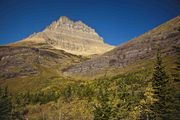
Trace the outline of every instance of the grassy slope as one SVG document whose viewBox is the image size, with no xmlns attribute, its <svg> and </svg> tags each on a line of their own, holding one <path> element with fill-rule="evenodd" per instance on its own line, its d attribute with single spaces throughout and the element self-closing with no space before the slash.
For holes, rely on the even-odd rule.
<svg viewBox="0 0 180 120">
<path fill-rule="evenodd" d="M 38 66 L 38 70 L 40 70 L 40 73 L 35 75 L 30 76 L 20 77 L 13 78 L 6 80 L 3 84 L 8 86 L 10 90 L 14 93 L 22 92 L 27 90 L 34 91 L 41 90 L 39 89 L 45 88 L 51 85 L 61 85 L 63 87 L 65 83 L 72 82 L 69 78 L 67 78 L 65 79 L 64 77 L 60 76 L 59 72 L 56 69 L 52 68 L 48 68 L 41 66 L 36 65 Z"/>
</svg>

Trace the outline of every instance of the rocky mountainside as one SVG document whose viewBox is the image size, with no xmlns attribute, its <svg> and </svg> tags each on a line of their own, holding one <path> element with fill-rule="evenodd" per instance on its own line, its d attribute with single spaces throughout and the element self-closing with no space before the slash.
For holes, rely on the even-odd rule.
<svg viewBox="0 0 180 120">
<path fill-rule="evenodd" d="M 48 72 L 52 72 L 52 75 L 60 74 L 61 69 L 65 68 L 70 65 L 75 64 L 76 64 L 85 60 L 85 58 L 81 56 L 77 56 L 69 53 L 67 53 L 61 50 L 57 50 L 43 49 L 31 47 L 19 46 L 0 46 L 0 80 L 6 80 L 12 78 L 21 77 L 18 79 L 22 79 L 22 77 L 35 76 L 41 76 L 43 73 Z"/>
<path fill-rule="evenodd" d="M 63 50 L 70 53 L 78 55 L 85 55 L 101 54 L 106 52 L 110 50 L 114 47 L 104 43 L 103 38 L 98 35 L 95 31 L 95 30 L 89 27 L 83 23 L 84 22 L 78 21 L 74 22 L 68 18 L 64 16 L 62 17 L 60 17 L 60 19 L 54 22 L 44 30 L 43 31 L 38 33 L 34 33 L 34 34 L 29 36 L 28 38 L 24 39 L 21 41 L 14 44 L 12 45 L 30 45 L 38 47 L 58 49 Z"/>
<path fill-rule="evenodd" d="M 165 55 L 173 55 L 174 51 L 173 50 L 173 46 L 180 45 L 180 16 L 177 17 L 167 22 L 148 32 L 147 32 L 140 36 L 124 44 L 119 46 L 111 51 L 108 52 L 102 55 L 92 59 L 71 67 L 65 70 L 64 74 L 69 75 L 80 75 L 84 76 L 91 75 L 89 76 L 95 75 L 100 71 L 116 68 L 121 68 L 126 67 L 126 66 L 141 60 L 146 60 L 151 58 L 156 54 L 154 54 L 156 50 L 157 46 L 159 46 L 164 56 Z"/>
</svg>

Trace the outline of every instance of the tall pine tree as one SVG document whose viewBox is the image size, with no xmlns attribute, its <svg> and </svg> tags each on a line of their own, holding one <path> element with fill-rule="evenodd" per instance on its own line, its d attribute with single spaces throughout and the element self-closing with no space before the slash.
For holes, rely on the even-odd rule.
<svg viewBox="0 0 180 120">
<path fill-rule="evenodd" d="M 161 54 L 159 49 L 158 48 L 156 59 L 152 81 L 152 85 L 154 92 L 153 98 L 157 100 L 151 107 L 152 112 L 153 110 L 153 119 L 158 120 L 163 120 L 167 119 L 170 120 L 172 116 L 171 117 L 173 110 L 173 103 L 174 98 L 173 100 L 174 95 L 173 92 L 173 86 L 172 81 L 167 74 L 165 70 L 165 67 L 163 66 Z"/>
</svg>

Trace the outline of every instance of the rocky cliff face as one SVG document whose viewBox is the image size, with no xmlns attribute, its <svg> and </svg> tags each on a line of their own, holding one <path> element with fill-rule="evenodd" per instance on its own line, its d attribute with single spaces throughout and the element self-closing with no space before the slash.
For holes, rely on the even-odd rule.
<svg viewBox="0 0 180 120">
<path fill-rule="evenodd" d="M 86 55 L 101 54 L 106 52 L 110 50 L 114 47 L 104 43 L 103 38 L 98 35 L 95 31 L 95 30 L 89 27 L 83 23 L 84 22 L 78 21 L 74 22 L 68 18 L 64 16 L 62 17 L 60 17 L 60 19 L 54 22 L 44 30 L 42 32 L 38 33 L 36 33 L 21 41 L 15 44 L 18 44 L 25 45 L 29 44 L 40 47 L 46 47 L 44 46 L 51 48 L 60 49 L 73 54 L 80 55 Z"/>
<path fill-rule="evenodd" d="M 165 55 L 173 55 L 174 51 L 173 50 L 173 46 L 180 45 L 180 16 L 177 17 L 144 34 L 124 44 L 119 46 L 111 51 L 102 55 L 87 61 L 81 63 L 77 65 L 73 66 L 68 69 L 66 69 L 64 73 L 72 75 L 72 74 L 85 75 L 94 75 L 98 73 L 98 71 L 107 70 L 111 68 L 121 68 L 126 67 L 126 66 L 139 60 L 143 60 L 152 58 L 155 54 L 156 50 L 158 44 L 159 45 L 164 56 Z"/>
</svg>

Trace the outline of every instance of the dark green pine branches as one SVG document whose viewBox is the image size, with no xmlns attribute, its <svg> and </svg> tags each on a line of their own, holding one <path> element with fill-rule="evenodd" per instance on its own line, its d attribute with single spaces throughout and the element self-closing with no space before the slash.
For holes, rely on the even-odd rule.
<svg viewBox="0 0 180 120">
<path fill-rule="evenodd" d="M 153 74 L 152 82 L 152 86 L 154 90 L 154 99 L 156 99 L 156 102 L 153 104 L 151 108 L 153 112 L 152 119 L 159 120 L 161 120 L 170 119 L 173 111 L 173 105 L 174 99 L 173 85 L 172 81 L 173 82 L 167 74 L 163 65 L 161 54 L 159 49 L 158 49 L 156 57 L 156 61 Z"/>
</svg>

